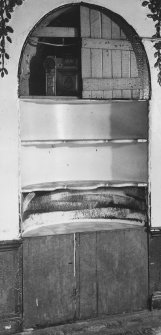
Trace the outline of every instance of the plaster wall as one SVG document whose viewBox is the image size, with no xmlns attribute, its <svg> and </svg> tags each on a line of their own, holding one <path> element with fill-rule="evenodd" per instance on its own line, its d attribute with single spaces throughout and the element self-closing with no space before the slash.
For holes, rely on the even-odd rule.
<svg viewBox="0 0 161 335">
<path fill-rule="evenodd" d="M 19 211 L 18 204 L 19 182 L 19 142 L 18 138 L 19 128 L 19 104 L 17 90 L 18 92 L 18 81 L 17 77 L 18 69 L 18 65 L 22 48 L 28 34 L 37 22 L 46 14 L 55 8 L 72 2 L 68 0 L 64 1 L 52 0 L 25 0 L 22 6 L 16 8 L 13 14 L 11 24 L 14 30 L 12 36 L 13 44 L 8 43 L 7 48 L 10 58 L 7 62 L 7 68 L 10 74 L 0 80 L 0 150 L 0 240 L 4 240 L 15 239 L 19 237 Z M 87 3 L 95 4 L 107 8 L 120 15 L 134 28 L 140 37 L 145 37 L 143 41 L 149 61 L 151 73 L 152 91 L 152 97 L 150 103 L 150 151 L 149 176 L 150 188 L 152 193 L 151 197 L 152 207 L 152 224 L 154 227 L 161 226 L 160 213 L 160 204 L 159 193 L 161 189 L 160 166 L 161 168 L 161 115 L 160 111 L 161 107 L 161 88 L 157 82 L 157 71 L 154 67 L 154 50 L 152 46 L 152 42 L 146 39 L 154 34 L 154 26 L 153 21 L 147 18 L 147 9 L 143 8 L 140 0 L 86 0 Z M 80 3 L 76 0 L 72 3 Z"/>
</svg>

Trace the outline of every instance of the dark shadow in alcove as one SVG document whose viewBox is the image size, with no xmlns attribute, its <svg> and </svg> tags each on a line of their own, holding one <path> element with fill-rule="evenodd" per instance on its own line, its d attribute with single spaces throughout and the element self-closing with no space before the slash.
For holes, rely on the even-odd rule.
<svg viewBox="0 0 161 335">
<path fill-rule="evenodd" d="M 61 58 L 63 63 L 63 59 L 72 58 L 74 62 L 78 62 L 77 70 L 74 71 L 78 77 L 78 84 L 77 94 L 72 92 L 65 94 L 70 96 L 75 95 L 80 97 L 81 87 L 81 54 L 80 31 L 80 5 L 74 5 L 66 8 L 65 12 L 61 13 L 54 19 L 46 26 L 49 27 L 64 27 L 68 28 L 72 27 L 77 29 L 78 37 L 59 38 L 57 37 L 54 38 L 50 37 L 42 37 L 38 39 L 38 44 L 36 54 L 32 59 L 30 65 L 29 91 L 29 95 L 34 96 L 46 96 L 46 79 L 45 70 L 43 65 L 45 60 L 48 56 L 52 57 Z M 68 74 L 73 73 L 68 67 Z M 62 92 L 55 95 L 65 95 L 60 93 Z"/>
<path fill-rule="evenodd" d="M 32 58 L 30 64 L 30 72 L 29 85 L 29 89 L 30 95 L 34 96 L 45 95 L 45 70 L 43 66 L 42 52 L 42 48 L 40 45 L 40 47 L 38 46 L 36 55 L 33 57 Z"/>
<path fill-rule="evenodd" d="M 46 96 L 46 84 L 45 71 L 44 64 L 46 57 L 51 56 L 64 59 L 68 56 L 78 60 L 78 73 L 79 79 L 81 76 L 80 71 L 80 42 L 79 38 L 64 38 L 63 41 L 64 45 L 68 45 L 62 47 L 62 38 L 39 38 L 39 44 L 37 48 L 37 53 L 32 59 L 30 65 L 29 91 L 31 96 Z M 80 96 L 80 89 L 81 83 L 78 79 L 79 84 L 78 93 Z M 61 46 L 52 46 L 55 44 Z M 63 95 L 62 93 L 57 95 Z"/>
</svg>

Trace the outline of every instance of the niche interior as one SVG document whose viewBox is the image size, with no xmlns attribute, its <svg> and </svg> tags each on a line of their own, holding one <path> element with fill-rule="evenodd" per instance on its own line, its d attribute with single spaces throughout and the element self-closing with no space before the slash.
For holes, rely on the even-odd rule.
<svg viewBox="0 0 161 335">
<path fill-rule="evenodd" d="M 29 35 L 22 51 L 19 70 L 20 121 L 21 151 L 21 192 L 22 196 L 21 231 L 23 238 L 23 280 L 24 322 L 25 328 L 43 327 L 75 320 L 91 318 L 106 314 L 113 314 L 137 311 L 146 309 L 148 302 L 148 247 L 147 238 L 148 216 L 147 190 L 148 184 L 148 100 L 150 96 L 150 80 L 147 59 L 142 43 L 133 28 L 121 17 L 104 8 L 81 3 L 60 7 L 42 18 L 33 29 Z"/>
<path fill-rule="evenodd" d="M 148 99 L 149 95 L 149 88 L 148 67 L 145 52 L 143 46 L 134 30 L 119 16 L 109 11 L 92 6 L 87 6 L 78 4 L 62 7 L 42 19 L 33 30 L 27 39 L 22 53 L 21 64 L 19 69 L 20 85 L 19 96 L 30 96 L 71 97 L 89 99 Z"/>
</svg>

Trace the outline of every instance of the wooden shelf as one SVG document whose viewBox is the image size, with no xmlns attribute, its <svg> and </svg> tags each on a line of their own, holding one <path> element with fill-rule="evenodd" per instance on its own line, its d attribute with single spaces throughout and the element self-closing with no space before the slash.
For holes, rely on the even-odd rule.
<svg viewBox="0 0 161 335">
<path fill-rule="evenodd" d="M 25 96 L 21 95 L 19 98 L 20 101 L 26 101 L 44 103 L 44 99 L 46 104 L 47 102 L 52 103 L 56 103 L 65 104 L 63 103 L 78 104 L 100 104 L 100 103 L 104 104 L 127 103 L 134 103 L 134 104 L 143 102 L 147 104 L 148 103 L 146 99 L 141 99 L 136 100 L 130 99 L 114 99 L 116 100 L 108 99 L 94 99 L 96 98 L 90 99 L 82 99 L 78 97 L 72 96 L 69 97 L 65 96 L 31 96 L 33 95 Z"/>
<path fill-rule="evenodd" d="M 113 230 L 141 228 L 143 229 L 144 225 L 145 224 L 137 221 L 138 220 L 134 220 L 126 219 L 128 220 L 110 219 L 87 219 L 83 220 L 67 221 L 64 222 L 53 224 L 54 220 L 53 221 L 38 225 L 39 224 L 34 225 L 33 222 L 25 229 L 25 223 L 24 226 L 24 231 L 22 232 L 22 236 L 23 238 L 28 237 L 34 237 L 50 235 L 78 233 L 79 232 L 83 232 L 106 231 L 113 231 Z"/>
<path fill-rule="evenodd" d="M 147 143 L 147 139 L 124 139 L 102 140 L 94 140 L 96 139 L 90 140 L 81 140 L 77 139 L 79 140 L 62 140 L 58 141 L 54 140 L 23 140 L 21 141 L 21 145 L 26 147 L 35 146 L 42 146 L 46 147 L 55 146 L 79 146 L 100 145 L 114 143 L 118 144 L 135 143 Z"/>
<path fill-rule="evenodd" d="M 71 182 L 66 181 L 62 182 L 44 183 L 28 185 L 24 187 L 22 187 L 22 192 L 25 193 L 40 191 L 48 191 L 69 190 L 94 190 L 100 188 L 110 188 L 116 187 L 120 188 L 125 187 L 147 187 L 147 183 L 139 183 L 131 181 L 127 182 L 113 181 L 114 182 L 104 181 L 75 181 Z"/>
</svg>

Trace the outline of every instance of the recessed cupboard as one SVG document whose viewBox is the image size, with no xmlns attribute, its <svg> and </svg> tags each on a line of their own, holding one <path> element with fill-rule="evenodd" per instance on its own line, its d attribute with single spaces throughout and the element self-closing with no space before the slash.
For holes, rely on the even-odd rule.
<svg viewBox="0 0 161 335">
<path fill-rule="evenodd" d="M 24 323 L 26 328 L 48 325 L 106 314 L 111 314 L 136 311 L 147 308 L 148 290 L 148 246 L 147 242 L 148 212 L 148 100 L 150 96 L 150 83 L 148 67 L 145 51 L 141 42 L 135 31 L 118 15 L 99 7 L 81 3 L 64 6 L 47 15 L 33 29 L 27 39 L 22 53 L 19 69 L 20 137 L 21 145 L 21 232 L 23 239 L 23 255 Z"/>
</svg>

